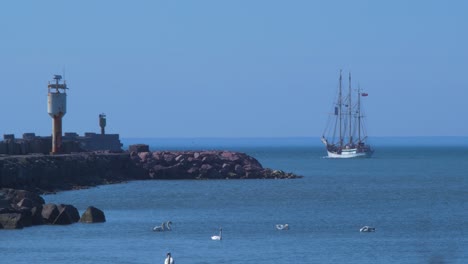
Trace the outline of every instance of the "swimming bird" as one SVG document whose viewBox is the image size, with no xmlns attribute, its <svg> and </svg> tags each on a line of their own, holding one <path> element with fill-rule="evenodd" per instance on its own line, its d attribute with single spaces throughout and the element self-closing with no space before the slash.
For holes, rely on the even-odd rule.
<svg viewBox="0 0 468 264">
<path fill-rule="evenodd" d="M 172 226 L 172 222 L 170 221 L 168 221 L 165 223 L 167 231 L 172 231 L 171 224 Z"/>
<path fill-rule="evenodd" d="M 211 239 L 214 240 L 222 240 L 222 228 L 220 228 L 219 231 L 219 236 L 217 235 L 211 236 Z"/>
<path fill-rule="evenodd" d="M 165 227 L 165 223 L 164 222 L 159 226 L 157 226 L 153 227 L 153 231 L 157 232 L 161 232 L 165 230 L 164 225 Z"/>
<path fill-rule="evenodd" d="M 164 222 L 159 226 L 155 226 L 153 229 L 153 231 L 159 232 L 166 231 L 170 231 L 173 229 L 171 228 L 172 222 L 170 221 L 166 221 L 168 222 Z"/>
<path fill-rule="evenodd" d="M 289 230 L 289 225 L 287 224 L 277 224 L 276 227 L 277 230 Z"/>
<path fill-rule="evenodd" d="M 375 232 L 375 228 L 373 227 L 365 226 L 361 228 L 360 227 L 360 232 Z"/>
</svg>

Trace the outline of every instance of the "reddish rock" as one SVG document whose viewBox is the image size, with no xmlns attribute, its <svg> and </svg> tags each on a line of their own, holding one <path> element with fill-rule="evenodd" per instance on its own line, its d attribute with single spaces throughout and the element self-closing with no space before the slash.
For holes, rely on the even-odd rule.
<svg viewBox="0 0 468 264">
<path fill-rule="evenodd" d="M 147 171 L 147 178 L 162 179 L 200 179 L 217 178 L 221 179 L 232 178 L 295 178 L 298 176 L 291 174 L 272 174 L 272 170 L 263 168 L 261 164 L 254 158 L 244 153 L 225 151 L 203 151 L 199 152 L 187 151 L 166 151 L 162 152 L 152 152 L 152 157 L 136 165 Z"/>
<path fill-rule="evenodd" d="M 138 152 L 139 159 L 140 157 L 141 162 L 146 162 L 147 160 L 151 155 L 149 152 L 140 152 L 139 154 Z"/>
<path fill-rule="evenodd" d="M 221 155 L 222 159 L 232 161 L 230 162 L 235 162 L 240 160 L 240 159 L 239 155 L 235 155 L 238 153 L 228 152 L 224 151 L 226 152 L 222 152 Z"/>
</svg>

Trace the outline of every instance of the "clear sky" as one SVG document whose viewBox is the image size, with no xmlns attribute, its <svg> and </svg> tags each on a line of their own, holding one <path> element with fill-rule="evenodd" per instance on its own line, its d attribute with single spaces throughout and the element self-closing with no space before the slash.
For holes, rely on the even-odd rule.
<svg viewBox="0 0 468 264">
<path fill-rule="evenodd" d="M 99 132 L 98 114 L 107 113 L 107 133 L 118 133 L 124 137 L 314 137 L 322 134 L 337 86 L 339 70 L 352 73 L 355 87 L 358 83 L 370 94 L 365 100 L 368 136 L 468 136 L 468 1 L 395 0 L 391 1 L 337 0 L 316 1 L 310 0 L 218 0 L 114 1 L 79 0 L 3 1 L 0 5 L 0 83 L 2 93 L 0 107 L 0 134 L 32 132 L 43 136 L 51 134 L 51 119 L 47 113 L 47 84 L 55 74 L 64 74 L 70 89 L 68 93 L 68 111 L 63 121 L 63 132 Z"/>
</svg>

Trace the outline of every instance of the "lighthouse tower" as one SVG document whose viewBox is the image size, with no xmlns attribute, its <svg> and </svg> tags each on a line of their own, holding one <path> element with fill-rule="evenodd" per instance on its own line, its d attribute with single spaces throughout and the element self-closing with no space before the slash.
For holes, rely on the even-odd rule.
<svg viewBox="0 0 468 264">
<path fill-rule="evenodd" d="M 48 114 L 52 117 L 53 121 L 52 126 L 52 147 L 51 154 L 59 154 L 62 150 L 62 118 L 66 112 L 66 89 L 68 89 L 65 80 L 61 84 L 62 75 L 54 75 L 55 84 L 49 82 L 48 87 Z"/>
</svg>

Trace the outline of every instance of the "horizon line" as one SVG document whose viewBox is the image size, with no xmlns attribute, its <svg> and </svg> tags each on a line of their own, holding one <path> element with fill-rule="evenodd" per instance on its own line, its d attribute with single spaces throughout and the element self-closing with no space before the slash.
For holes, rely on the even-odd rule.
<svg viewBox="0 0 468 264">
<path fill-rule="evenodd" d="M 125 136 L 121 139 L 181 139 L 300 139 L 315 138 L 319 138 L 322 136 L 274 136 L 270 137 L 256 136 L 242 136 L 238 137 L 222 136 L 192 136 L 194 137 L 186 136 L 153 136 L 149 137 L 145 136 L 144 137 L 132 136 Z M 460 136 L 435 135 L 433 136 L 370 136 L 367 138 L 468 138 L 468 135 Z"/>
</svg>

